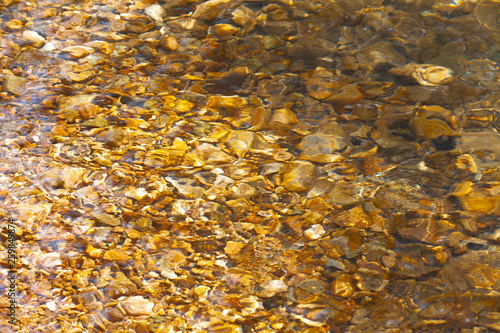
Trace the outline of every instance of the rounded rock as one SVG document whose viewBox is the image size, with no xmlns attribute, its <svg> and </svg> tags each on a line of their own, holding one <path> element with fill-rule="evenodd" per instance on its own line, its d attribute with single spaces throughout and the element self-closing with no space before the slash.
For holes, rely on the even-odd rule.
<svg viewBox="0 0 500 333">
<path fill-rule="evenodd" d="M 27 31 L 23 31 L 22 36 L 23 41 L 28 44 L 37 48 L 42 46 L 45 42 L 45 38 L 38 34 L 37 32 L 29 30 L 25 30 Z"/>
<path fill-rule="evenodd" d="M 289 191 L 294 192 L 301 192 L 307 190 L 312 181 L 314 180 L 316 171 L 316 166 L 310 162 L 300 161 L 293 161 L 290 165 L 288 170 L 284 173 L 283 177 L 282 186 Z"/>
<path fill-rule="evenodd" d="M 127 298 L 120 302 L 120 304 L 123 309 L 128 315 L 133 316 L 151 315 L 153 311 L 154 303 L 149 301 L 141 296 L 133 296 Z"/>
</svg>

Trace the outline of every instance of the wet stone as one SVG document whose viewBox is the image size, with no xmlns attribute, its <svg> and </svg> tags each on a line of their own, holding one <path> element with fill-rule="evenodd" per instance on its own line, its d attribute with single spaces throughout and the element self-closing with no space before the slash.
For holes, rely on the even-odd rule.
<svg viewBox="0 0 500 333">
<path fill-rule="evenodd" d="M 41 36 L 41 35 L 34 31 L 28 30 L 24 31 L 23 31 L 22 35 L 21 39 L 22 38 L 24 42 L 35 47 L 41 47 L 45 42 L 45 38 Z"/>
<path fill-rule="evenodd" d="M 151 315 L 154 305 L 154 303 L 148 300 L 141 296 L 134 296 L 126 298 L 120 302 L 121 306 L 128 315 L 133 316 Z"/>
<path fill-rule="evenodd" d="M 105 251 L 103 255 L 103 259 L 106 260 L 116 262 L 125 262 L 131 259 L 132 259 L 132 257 L 122 251 L 113 249 L 111 250 Z"/>
<path fill-rule="evenodd" d="M 75 188 L 82 182 L 82 178 L 85 173 L 85 168 L 61 167 L 53 167 L 43 174 L 40 178 L 41 183 L 45 184 L 54 188 Z"/>
<path fill-rule="evenodd" d="M 413 117 L 409 122 L 410 127 L 418 137 L 426 140 L 430 140 L 438 138 L 442 136 L 457 136 L 456 132 L 450 129 L 446 123 L 441 120 L 437 119 L 424 119 L 420 117 Z"/>
<path fill-rule="evenodd" d="M 25 81 L 25 79 L 21 77 L 14 75 L 8 74 L 3 77 L 3 85 L 2 87 L 3 91 L 12 93 L 16 93 L 20 92 Z"/>
<path fill-rule="evenodd" d="M 310 240 L 315 240 L 321 238 L 325 233 L 325 232 L 324 228 L 320 225 L 318 225 L 316 224 L 311 227 L 304 232 L 305 237 Z"/>
<path fill-rule="evenodd" d="M 288 286 L 285 285 L 283 281 L 279 280 L 272 280 L 262 285 L 262 289 L 260 293 L 259 292 L 259 296 L 264 298 L 268 298 L 272 297 L 278 293 L 280 293 L 284 292 L 288 290 Z"/>
<path fill-rule="evenodd" d="M 232 160 L 229 154 L 226 153 L 220 149 L 209 144 L 204 143 L 199 146 L 193 152 L 193 161 L 195 164 L 218 164 L 227 163 Z"/>
<path fill-rule="evenodd" d="M 309 186 L 315 177 L 316 167 L 311 163 L 303 161 L 297 161 L 290 164 L 287 171 L 283 175 L 282 186 L 289 191 L 296 192 L 301 192 L 307 190 Z"/>
<path fill-rule="evenodd" d="M 193 18 L 203 21 L 208 21 L 212 20 L 216 18 L 226 6 L 226 5 L 230 3 L 230 0 L 210 0 L 203 3 L 199 4 L 193 14 Z"/>
<path fill-rule="evenodd" d="M 124 316 L 121 311 L 120 311 L 116 308 L 105 309 L 105 315 L 110 322 L 118 322 L 123 320 L 124 318 Z"/>
<path fill-rule="evenodd" d="M 441 244 L 444 242 L 450 231 L 454 229 L 453 225 L 446 221 L 429 218 L 415 218 L 407 220 L 402 224 L 397 227 L 397 231 L 400 236 L 411 240 L 415 240 L 424 243 L 437 244 Z"/>
<path fill-rule="evenodd" d="M 123 144 L 127 143 L 129 141 L 129 137 L 128 132 L 126 129 L 116 128 L 114 128 L 103 132 L 98 135 L 97 140 L 102 142 L 105 144 L 109 145 L 111 147 L 119 147 Z"/>
<path fill-rule="evenodd" d="M 42 268 L 48 269 L 52 269 L 58 267 L 62 267 L 63 263 L 61 259 L 61 255 L 58 253 L 53 252 L 49 253 L 45 253 L 40 255 L 35 258 L 35 265 Z"/>
<path fill-rule="evenodd" d="M 478 251 L 467 253 L 462 256 L 461 260 L 453 259 L 443 272 L 443 276 L 456 288 L 460 290 L 464 290 L 468 288 L 490 288 L 494 290 L 498 290 L 500 281 L 499 282 L 500 274 L 500 267 L 498 264 L 498 250 L 495 246 L 491 251 Z M 457 275 L 457 271 L 463 271 L 464 275 Z"/>
<path fill-rule="evenodd" d="M 436 272 L 440 270 L 443 264 L 447 261 L 449 254 L 441 248 L 437 248 L 433 249 L 432 247 L 416 245 L 406 245 L 397 248 L 394 250 L 397 254 L 396 260 L 393 269 L 393 274 L 403 277 L 410 278 L 416 278 L 424 276 L 428 274 Z M 417 258 L 425 258 L 425 261 L 418 260 Z"/>
<path fill-rule="evenodd" d="M 96 224 L 99 225 L 115 227 L 116 226 L 121 225 L 120 212 L 116 206 L 112 205 L 103 205 L 93 212 L 92 214 L 96 221 Z"/>
<path fill-rule="evenodd" d="M 410 77 L 417 81 L 420 85 L 427 86 L 437 86 L 445 84 L 451 82 L 453 79 L 453 71 L 450 69 L 445 67 L 426 64 L 419 64 L 411 63 L 400 67 L 392 68 L 388 73 Z"/>
<path fill-rule="evenodd" d="M 90 119 L 95 117 L 102 109 L 101 107 L 92 103 L 96 95 L 79 95 L 77 96 L 65 97 L 61 99 L 59 103 L 59 107 L 60 117 L 67 120 L 71 122 L 75 121 L 76 118 Z"/>
<path fill-rule="evenodd" d="M 301 143 L 296 147 L 302 150 L 300 158 L 316 162 L 325 163 L 335 162 L 341 157 L 332 153 L 344 149 L 350 142 L 350 138 L 342 129 L 342 128 L 335 123 L 330 123 L 320 127 L 318 132 L 315 134 L 305 136 Z"/>
<path fill-rule="evenodd" d="M 85 57 L 93 53 L 94 52 L 93 48 L 84 46 L 72 46 L 64 48 L 60 51 L 67 54 L 72 58 L 80 58 Z"/>
<path fill-rule="evenodd" d="M 137 286 L 131 281 L 122 273 L 118 273 L 116 277 L 110 281 L 104 289 L 104 293 L 109 297 L 113 299 L 116 299 L 122 296 L 127 296 L 133 294 L 137 291 Z"/>
</svg>

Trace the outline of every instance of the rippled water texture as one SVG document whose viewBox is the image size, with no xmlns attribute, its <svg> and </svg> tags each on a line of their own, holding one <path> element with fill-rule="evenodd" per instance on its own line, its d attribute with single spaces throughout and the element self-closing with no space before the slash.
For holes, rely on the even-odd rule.
<svg viewBox="0 0 500 333">
<path fill-rule="evenodd" d="M 444 332 L 483 333 L 500 331 L 500 145 L 499 122 L 500 1 L 369 0 L 277 0 L 271 1 L 203 0 L 86 0 L 22 1 L 0 0 L 0 214 L 1 218 L 0 332 L 364 332 Z M 8 240 L 14 237 L 15 245 L 16 327 L 8 324 L 9 284 Z M 15 236 L 8 232 L 8 218 L 15 219 Z"/>
</svg>

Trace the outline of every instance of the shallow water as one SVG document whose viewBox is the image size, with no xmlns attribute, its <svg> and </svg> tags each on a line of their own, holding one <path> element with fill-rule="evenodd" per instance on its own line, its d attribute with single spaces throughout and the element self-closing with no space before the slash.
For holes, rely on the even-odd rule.
<svg viewBox="0 0 500 333">
<path fill-rule="evenodd" d="M 0 94 L 0 213 L 3 219 L 1 283 L 1 332 L 499 332 L 500 249 L 499 244 L 500 189 L 498 116 L 500 43 L 499 3 L 495 1 L 366 0 L 322 1 L 153 1 L 61 0 L 32 2 L 4 0 L 0 2 L 0 59 L 2 87 Z M 9 304 L 15 303 L 15 326 L 9 323 Z"/>
</svg>

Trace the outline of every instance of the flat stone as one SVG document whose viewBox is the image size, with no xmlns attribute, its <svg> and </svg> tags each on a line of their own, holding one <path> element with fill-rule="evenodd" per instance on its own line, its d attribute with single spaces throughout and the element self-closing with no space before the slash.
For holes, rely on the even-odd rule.
<svg viewBox="0 0 500 333">
<path fill-rule="evenodd" d="M 20 92 L 23 85 L 26 80 L 24 78 L 14 75 L 9 74 L 4 76 L 3 80 L 3 84 L 2 88 L 4 92 L 18 93 Z"/>
<path fill-rule="evenodd" d="M 141 296 L 131 296 L 120 302 L 121 306 L 128 315 L 133 316 L 137 316 L 148 315 L 152 314 L 153 306 L 154 308 L 154 303 L 149 301 Z"/>
</svg>

